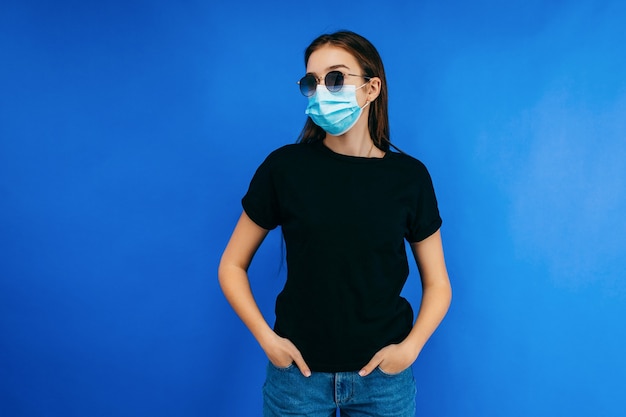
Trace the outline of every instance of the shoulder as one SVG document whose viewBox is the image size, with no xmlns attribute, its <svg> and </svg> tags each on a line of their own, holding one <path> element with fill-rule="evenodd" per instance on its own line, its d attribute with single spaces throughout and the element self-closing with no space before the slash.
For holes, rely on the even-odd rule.
<svg viewBox="0 0 626 417">
<path fill-rule="evenodd" d="M 301 163 L 307 159 L 311 154 L 312 144 L 296 143 L 293 144 L 288 144 L 274 150 L 264 159 L 263 165 L 271 166 L 273 168 L 277 168 L 291 165 Z"/>
<path fill-rule="evenodd" d="M 307 144 L 299 143 L 290 144 L 284 145 L 276 149 L 269 154 L 268 158 L 274 159 L 278 159 L 290 157 L 299 155 L 307 151 Z"/>
<path fill-rule="evenodd" d="M 426 178 L 430 177 L 428 170 L 424 163 L 418 159 L 410 155 L 405 153 L 393 152 L 389 151 L 389 158 L 396 168 L 402 171 L 403 173 L 412 177 Z"/>
</svg>

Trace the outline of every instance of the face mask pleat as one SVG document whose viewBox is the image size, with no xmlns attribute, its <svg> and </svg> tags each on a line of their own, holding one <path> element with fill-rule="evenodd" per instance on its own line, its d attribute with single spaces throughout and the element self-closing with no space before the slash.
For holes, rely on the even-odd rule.
<svg viewBox="0 0 626 417">
<path fill-rule="evenodd" d="M 356 87 L 353 85 L 344 85 L 340 91 L 336 92 L 330 92 L 324 85 L 318 85 L 315 94 L 309 98 L 309 102 L 305 113 L 319 126 L 331 135 L 336 136 L 343 134 L 352 128 L 358 120 L 362 112 L 362 108 L 358 104 L 356 97 Z"/>
</svg>

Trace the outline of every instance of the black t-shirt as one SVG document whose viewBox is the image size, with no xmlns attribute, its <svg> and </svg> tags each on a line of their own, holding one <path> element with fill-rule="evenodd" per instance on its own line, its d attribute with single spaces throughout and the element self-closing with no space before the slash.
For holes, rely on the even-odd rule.
<svg viewBox="0 0 626 417">
<path fill-rule="evenodd" d="M 250 218 L 262 228 L 271 229 L 281 225 L 286 246 L 287 278 L 284 288 L 277 298 L 275 331 L 295 344 L 312 370 L 322 372 L 356 371 L 366 364 L 379 349 L 390 344 L 401 342 L 413 327 L 413 312 L 408 302 L 400 294 L 409 272 L 404 240 L 418 242 L 436 232 L 442 224 L 429 172 L 421 162 L 405 154 L 387 152 L 383 158 L 365 158 L 336 154 L 320 141 L 310 144 L 294 144 L 285 146 L 271 153 L 257 170 L 242 201 L 243 208 Z"/>
</svg>

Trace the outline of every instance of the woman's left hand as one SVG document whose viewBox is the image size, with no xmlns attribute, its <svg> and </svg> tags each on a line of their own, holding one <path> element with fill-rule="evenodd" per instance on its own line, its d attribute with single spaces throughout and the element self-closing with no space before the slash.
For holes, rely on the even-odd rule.
<svg viewBox="0 0 626 417">
<path fill-rule="evenodd" d="M 386 374 L 396 374 L 401 372 L 411 366 L 416 359 L 419 352 L 416 353 L 412 347 L 403 342 L 404 343 L 388 345 L 377 352 L 368 363 L 359 371 L 359 375 L 363 377 L 369 375 L 372 371 L 378 367 Z"/>
</svg>

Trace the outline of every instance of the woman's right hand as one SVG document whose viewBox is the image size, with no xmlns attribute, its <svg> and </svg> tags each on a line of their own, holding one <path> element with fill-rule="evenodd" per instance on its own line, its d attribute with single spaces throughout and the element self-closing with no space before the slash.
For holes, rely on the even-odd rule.
<svg viewBox="0 0 626 417">
<path fill-rule="evenodd" d="M 256 251 L 269 231 L 254 223 L 244 211 L 241 216 L 222 256 L 218 271 L 220 285 L 228 301 L 259 343 L 272 363 L 277 366 L 289 366 L 292 362 L 296 364 L 304 376 L 310 376 L 311 372 L 299 351 L 292 342 L 287 339 L 280 337 L 269 327 L 253 297 L 247 273 L 248 267 Z"/>
<path fill-rule="evenodd" d="M 305 377 L 309 377 L 311 372 L 308 366 L 305 362 L 300 352 L 290 340 L 279 336 L 275 332 L 266 342 L 261 345 L 271 363 L 277 367 L 281 368 L 285 368 L 294 363 Z"/>
</svg>

